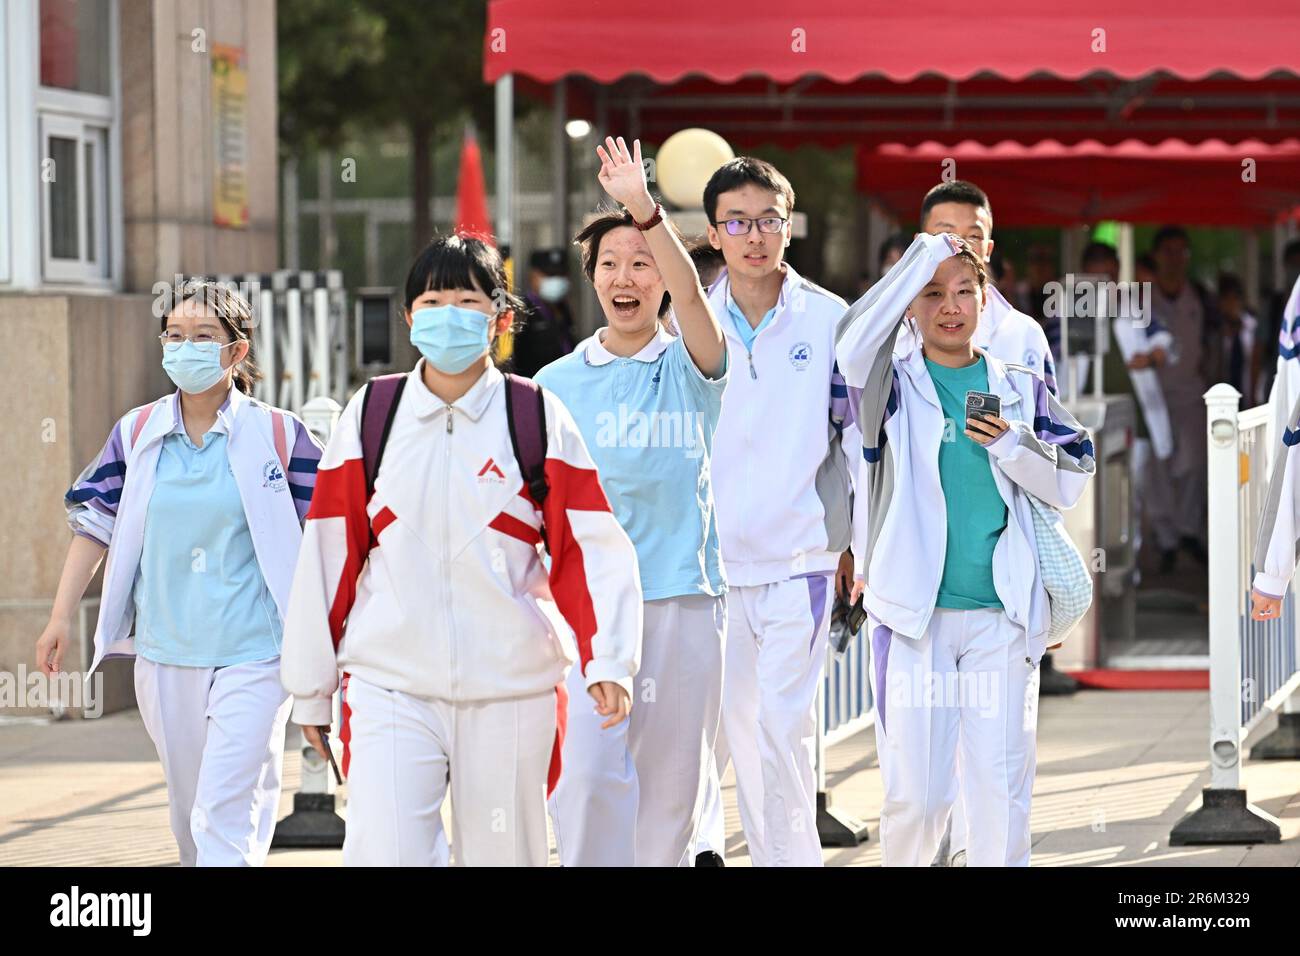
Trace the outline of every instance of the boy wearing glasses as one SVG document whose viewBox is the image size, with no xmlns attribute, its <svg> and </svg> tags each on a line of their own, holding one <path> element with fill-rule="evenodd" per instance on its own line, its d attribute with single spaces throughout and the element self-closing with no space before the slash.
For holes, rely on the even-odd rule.
<svg viewBox="0 0 1300 956">
<path fill-rule="evenodd" d="M 782 257 L 789 243 L 794 194 L 788 179 L 767 161 L 739 156 L 715 171 L 704 191 L 709 243 L 723 253 L 726 269 L 710 290 L 710 302 L 723 327 L 733 372 L 715 435 L 713 475 L 722 556 L 730 582 L 719 771 L 724 769 L 726 747 L 735 763 L 741 819 L 754 866 L 819 866 L 822 862 L 815 815 L 814 745 L 816 691 L 822 676 L 835 578 L 846 593 L 851 572 L 849 471 L 840 441 L 848 406 L 847 392 L 835 366 L 834 329 L 847 308 L 845 301 L 798 275 Z"/>
</svg>

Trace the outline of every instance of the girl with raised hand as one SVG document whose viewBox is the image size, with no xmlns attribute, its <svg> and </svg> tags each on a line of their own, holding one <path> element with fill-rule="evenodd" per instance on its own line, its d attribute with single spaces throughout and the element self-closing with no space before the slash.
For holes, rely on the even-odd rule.
<svg viewBox="0 0 1300 956">
<path fill-rule="evenodd" d="M 614 513 L 636 547 L 644 605 L 644 644 L 635 682 L 636 702 L 628 725 L 610 726 L 572 691 L 581 678 L 573 673 L 563 774 L 550 808 L 562 864 L 569 865 L 692 866 L 709 758 L 719 723 L 726 610 L 711 480 L 712 443 L 726 383 L 726 353 L 721 332 L 681 238 L 647 188 L 639 145 L 609 138 L 598 148 L 601 187 L 626 210 L 596 216 L 577 237 L 589 277 L 608 323 L 574 352 L 541 370 L 536 379 L 565 402 L 587 442 Z M 675 337 L 660 324 L 671 305 L 681 336 Z"/>
</svg>

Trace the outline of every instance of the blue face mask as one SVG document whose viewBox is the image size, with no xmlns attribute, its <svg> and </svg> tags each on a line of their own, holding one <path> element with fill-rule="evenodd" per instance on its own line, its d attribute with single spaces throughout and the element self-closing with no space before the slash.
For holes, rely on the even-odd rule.
<svg viewBox="0 0 1300 956">
<path fill-rule="evenodd" d="M 178 343 L 164 345 L 162 367 L 176 386 L 183 391 L 192 394 L 204 392 L 218 383 L 228 370 L 221 365 L 221 350 L 236 343 L 221 345 L 215 342 L 199 344 L 189 341 Z"/>
<path fill-rule="evenodd" d="M 488 327 L 491 317 L 479 311 L 454 305 L 418 308 L 413 312 L 410 339 L 413 344 L 433 367 L 447 374 L 459 374 L 486 354 L 489 348 Z"/>
</svg>

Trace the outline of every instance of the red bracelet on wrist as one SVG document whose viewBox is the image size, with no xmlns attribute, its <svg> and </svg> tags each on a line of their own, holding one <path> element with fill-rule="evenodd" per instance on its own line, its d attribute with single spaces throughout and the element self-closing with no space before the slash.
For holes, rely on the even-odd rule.
<svg viewBox="0 0 1300 956">
<path fill-rule="evenodd" d="M 639 222 L 633 215 L 633 223 L 638 230 L 643 232 L 647 231 L 662 222 L 663 216 L 662 204 L 656 202 L 652 216 L 644 222 Z"/>
</svg>

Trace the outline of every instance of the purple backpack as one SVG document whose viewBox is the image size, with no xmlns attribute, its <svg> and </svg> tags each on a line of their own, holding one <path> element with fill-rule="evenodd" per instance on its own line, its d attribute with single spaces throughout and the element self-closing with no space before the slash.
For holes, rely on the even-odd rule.
<svg viewBox="0 0 1300 956">
<path fill-rule="evenodd" d="M 508 426 L 515 459 L 536 505 L 541 509 L 548 492 L 544 469 L 547 447 L 547 437 L 543 393 L 540 385 L 530 379 L 503 372 L 506 386 L 506 406 Z M 397 407 L 409 373 L 396 373 L 370 378 L 362 404 L 361 440 L 365 467 L 367 502 L 373 494 L 376 479 Z M 542 538 L 544 545 L 547 539 L 543 530 Z"/>
</svg>

